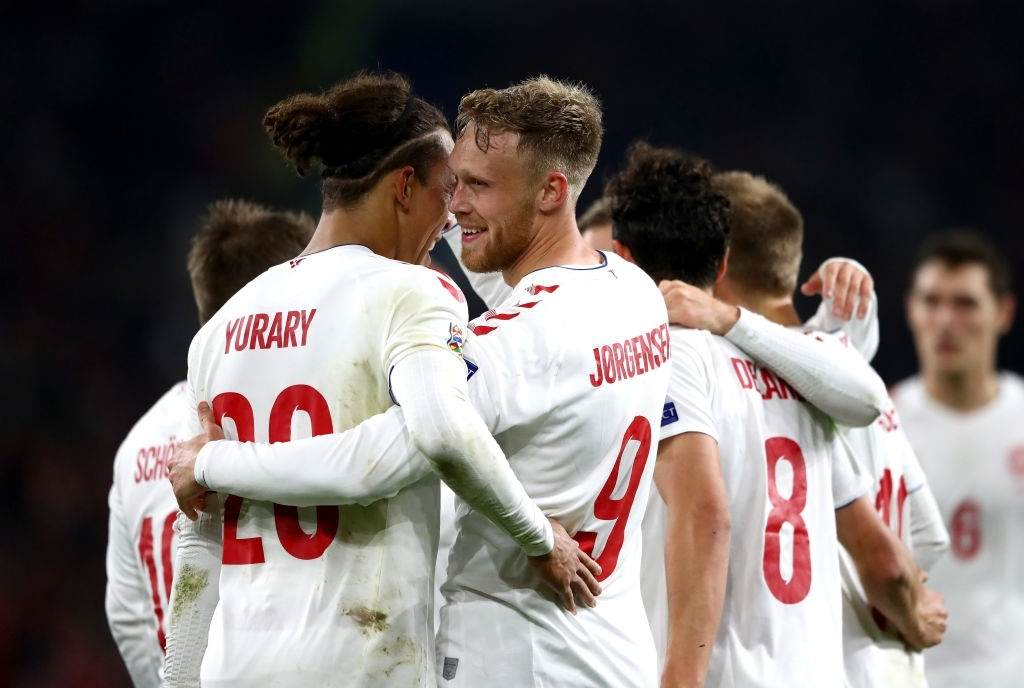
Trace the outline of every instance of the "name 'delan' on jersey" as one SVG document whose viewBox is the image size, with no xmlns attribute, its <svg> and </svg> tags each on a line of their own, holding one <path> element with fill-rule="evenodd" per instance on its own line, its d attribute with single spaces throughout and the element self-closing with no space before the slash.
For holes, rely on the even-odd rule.
<svg viewBox="0 0 1024 688">
<path fill-rule="evenodd" d="M 617 342 L 593 348 L 595 371 L 589 375 L 592 387 L 598 387 L 605 383 L 612 384 L 617 381 L 632 378 L 659 367 L 670 358 L 670 343 L 667 323 L 648 332 Z"/>
<path fill-rule="evenodd" d="M 278 312 L 271 315 L 266 313 L 256 313 L 234 319 L 227 324 L 225 332 L 225 354 L 232 350 L 236 351 L 306 346 L 309 329 L 316 312 L 316 307 L 309 310 Z"/>
</svg>

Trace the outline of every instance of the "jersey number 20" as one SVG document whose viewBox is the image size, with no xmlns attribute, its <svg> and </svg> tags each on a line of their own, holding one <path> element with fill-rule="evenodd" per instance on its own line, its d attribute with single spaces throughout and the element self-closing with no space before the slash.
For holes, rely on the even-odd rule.
<svg viewBox="0 0 1024 688">
<path fill-rule="evenodd" d="M 339 527 L 339 510 L 337 506 L 316 506 L 316 532 L 310 536 L 300 527 L 297 507 L 274 504 L 275 526 L 282 547 L 294 557 L 305 560 L 316 559 L 324 553 L 334 539 Z M 328 405 L 323 396 L 313 387 L 299 384 L 286 388 L 276 398 L 269 416 L 269 439 L 271 443 L 289 441 L 291 437 L 291 423 L 294 411 L 303 411 L 309 415 L 313 436 L 333 433 L 333 425 Z M 224 502 L 223 564 L 230 565 L 263 563 L 265 560 L 262 537 L 237 538 L 238 522 L 243 499 L 231 494 Z M 255 441 L 253 409 L 249 401 L 239 393 L 225 392 L 214 398 L 212 405 L 216 422 L 222 426 L 225 415 L 234 421 L 239 441 Z"/>
</svg>

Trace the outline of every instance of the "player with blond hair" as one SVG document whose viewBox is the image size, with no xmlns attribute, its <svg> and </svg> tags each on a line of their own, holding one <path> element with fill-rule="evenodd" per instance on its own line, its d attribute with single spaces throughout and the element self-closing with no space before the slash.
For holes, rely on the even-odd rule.
<svg viewBox="0 0 1024 688">
<path fill-rule="evenodd" d="M 451 553 L 437 645 L 439 677 L 450 686 L 653 686 L 656 682 L 654 648 L 640 596 L 640 522 L 650 488 L 671 352 L 662 297 L 647 275 L 616 256 L 591 250 L 583 241 L 575 223 L 575 203 L 597 159 L 602 136 L 601 109 L 595 97 L 583 87 L 539 76 L 502 90 L 484 89 L 465 96 L 459 106 L 459 136 L 448 164 L 457 179 L 450 206 L 461 226 L 461 260 L 471 271 L 500 271 L 512 293 L 501 305 L 473 322 L 461 348 L 470 373 L 468 394 L 532 499 L 550 516 L 561 522 L 600 566 L 601 602 L 566 615 L 510 538 L 460 499 L 457 538 Z M 347 432 L 276 446 L 210 442 L 199 451 L 193 472 L 206 487 L 277 500 L 300 500 L 295 480 L 323 494 L 346 481 L 347 456 L 376 418 Z M 328 457 L 285 472 L 270 456 L 299 455 Z"/>
</svg>

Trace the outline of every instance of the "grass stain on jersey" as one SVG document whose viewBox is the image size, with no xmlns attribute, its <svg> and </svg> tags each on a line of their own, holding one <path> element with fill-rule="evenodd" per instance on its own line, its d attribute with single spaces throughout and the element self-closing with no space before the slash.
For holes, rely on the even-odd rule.
<svg viewBox="0 0 1024 688">
<path fill-rule="evenodd" d="M 176 619 L 184 609 L 195 602 L 208 584 L 209 574 L 206 570 L 196 568 L 187 563 L 182 565 L 174 585 L 173 615 Z"/>
<path fill-rule="evenodd" d="M 386 613 L 379 610 L 371 609 L 365 606 L 360 606 L 346 609 L 342 612 L 353 619 L 360 627 L 364 635 L 369 635 L 373 632 L 381 633 L 389 627 L 387 620 L 388 616 Z"/>
</svg>

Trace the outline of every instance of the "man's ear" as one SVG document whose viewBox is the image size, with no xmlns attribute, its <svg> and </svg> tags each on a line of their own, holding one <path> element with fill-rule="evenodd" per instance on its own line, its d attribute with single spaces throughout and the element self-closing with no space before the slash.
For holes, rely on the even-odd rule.
<svg viewBox="0 0 1024 688">
<path fill-rule="evenodd" d="M 628 246 L 625 245 L 616 239 L 612 239 L 612 244 L 614 252 L 620 257 L 629 262 L 635 264 L 635 260 L 631 251 Z"/>
<path fill-rule="evenodd" d="M 715 283 L 718 284 L 725 278 L 727 272 L 730 253 L 728 246 L 716 271 Z"/>
<path fill-rule="evenodd" d="M 998 304 L 999 312 L 999 331 L 1000 335 L 1005 335 L 1011 330 L 1015 316 L 1016 304 L 1016 298 L 1012 295 L 1006 295 L 1000 299 Z"/>
<path fill-rule="evenodd" d="M 571 189 L 567 179 L 563 173 L 556 171 L 549 171 L 546 176 L 542 187 L 540 191 L 538 208 L 542 212 L 549 213 L 554 211 L 571 200 Z"/>
<path fill-rule="evenodd" d="M 412 193 L 413 195 L 413 179 L 415 176 L 415 171 L 412 166 L 406 165 L 393 173 L 392 185 L 396 203 L 406 212 L 410 212 Z"/>
</svg>

